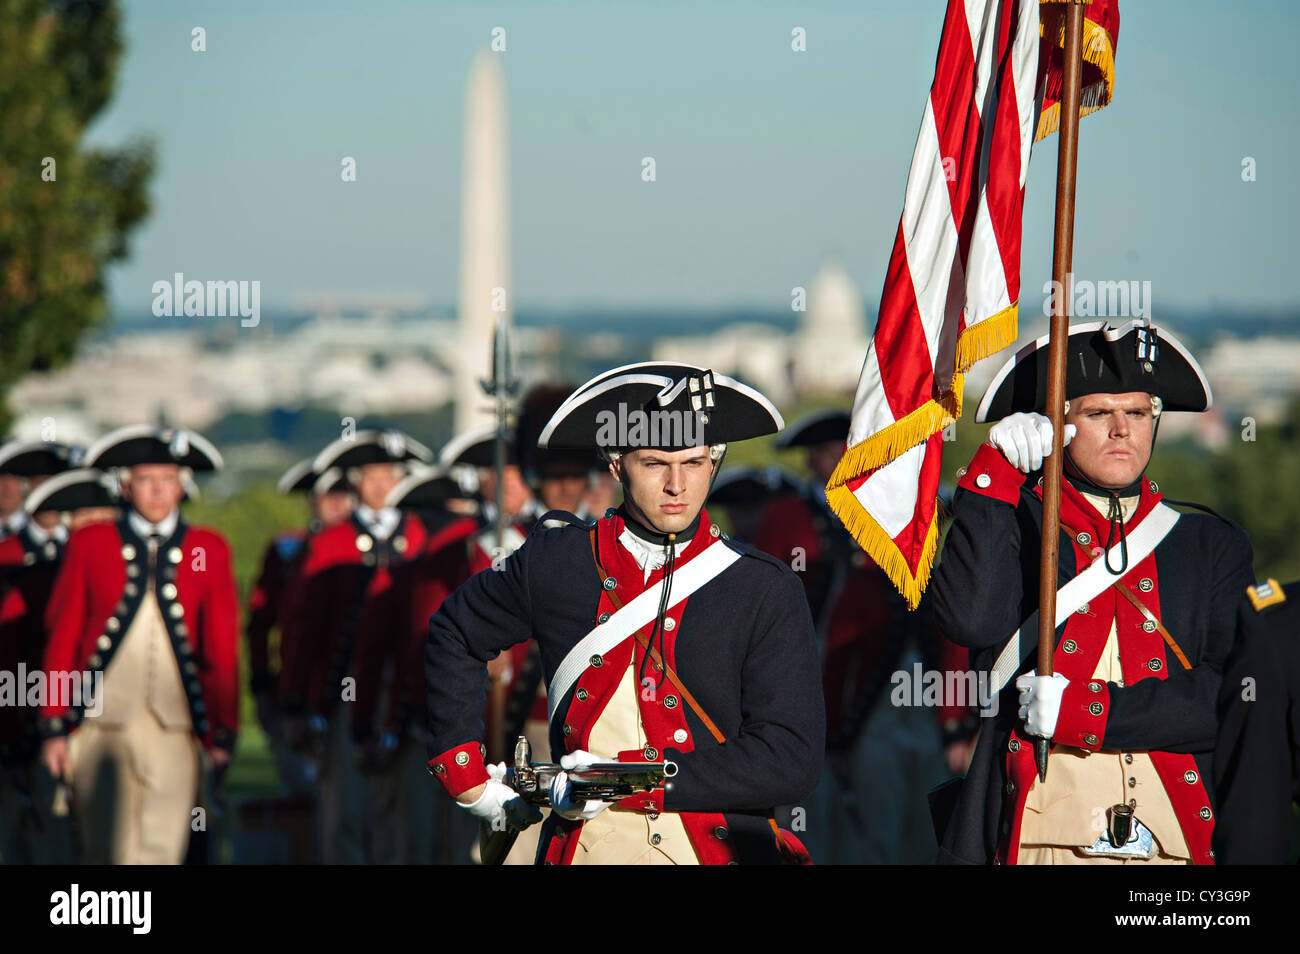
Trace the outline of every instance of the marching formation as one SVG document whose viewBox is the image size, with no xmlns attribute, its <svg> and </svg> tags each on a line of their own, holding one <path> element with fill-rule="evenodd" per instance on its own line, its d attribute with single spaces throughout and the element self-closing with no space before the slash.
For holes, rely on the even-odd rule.
<svg viewBox="0 0 1300 954">
<path fill-rule="evenodd" d="M 118 430 L 85 449 L 17 441 L 0 447 L 1 669 L 21 676 L 0 704 L 0 855 L 6 863 L 178 863 L 196 856 L 238 736 L 242 672 L 284 791 L 310 807 L 312 841 L 298 861 L 345 864 L 657 864 L 930 862 L 1096 864 L 1285 860 L 1289 847 L 1297 717 L 1294 590 L 1254 585 L 1251 545 L 1239 527 L 1207 509 L 1168 499 L 1146 474 L 1162 414 L 1207 409 L 1211 390 L 1193 356 L 1163 329 L 1076 325 L 1069 338 L 1056 656 L 1052 676 L 1033 673 L 1042 467 L 1053 446 L 1045 406 L 1045 342 L 1027 346 L 995 376 L 976 418 L 997 422 L 961 477 L 932 590 L 913 611 L 837 520 L 822 490 L 846 450 L 850 416 L 828 408 L 786 426 L 777 408 L 751 386 L 691 364 L 649 363 L 614 369 L 578 387 L 539 384 L 522 401 L 505 459 L 494 464 L 495 428 L 458 435 L 438 453 L 392 428 L 352 431 L 284 473 L 278 490 L 306 497 L 311 522 L 272 535 L 241 618 L 229 547 L 218 531 L 185 520 L 194 474 L 222 467 L 221 453 L 195 432 L 139 426 Z M 811 481 L 777 469 L 722 468 L 730 445 L 776 433 L 778 454 L 803 453 Z M 899 684 L 924 672 L 982 675 L 992 688 L 983 700 L 944 692 L 918 706 Z M 633 411 L 691 424 L 608 435 L 602 424 Z M 1031 756 L 1038 739 L 1052 741 L 1045 779 Z M 523 778 L 547 780 L 525 800 Z"/>
</svg>

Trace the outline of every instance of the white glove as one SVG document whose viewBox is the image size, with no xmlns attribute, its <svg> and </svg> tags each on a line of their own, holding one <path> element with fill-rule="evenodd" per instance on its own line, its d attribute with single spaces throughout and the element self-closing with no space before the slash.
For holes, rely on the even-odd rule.
<svg viewBox="0 0 1300 954">
<path fill-rule="evenodd" d="M 487 821 L 496 830 L 521 830 L 543 819 L 539 808 L 525 802 L 514 790 L 504 783 L 506 768 L 504 762 L 486 766 L 489 776 L 485 789 L 475 802 L 467 804 L 457 802 L 474 817 Z"/>
<path fill-rule="evenodd" d="M 566 771 L 562 771 L 552 781 L 550 792 L 551 809 L 565 819 L 588 821 L 593 819 L 609 807 L 610 803 L 600 800 L 573 801 L 570 796 L 572 786 Z M 614 761 L 583 750 L 578 750 L 560 757 L 560 766 L 566 770 L 581 770 L 589 767 L 593 764 Z"/>
<path fill-rule="evenodd" d="M 1044 458 L 1051 455 L 1053 429 L 1050 419 L 1041 414 L 1017 412 L 999 421 L 988 432 L 987 441 L 999 450 L 1010 463 L 1026 474 L 1041 469 Z M 1076 425 L 1065 425 L 1063 446 L 1067 446 L 1077 431 Z"/>
<path fill-rule="evenodd" d="M 1027 733 L 1042 738 L 1052 738 L 1058 719 L 1064 692 L 1070 681 L 1056 672 L 1050 678 L 1031 673 L 1024 673 L 1016 679 L 1016 688 L 1020 690 L 1019 701 L 1019 718 L 1025 722 Z"/>
</svg>

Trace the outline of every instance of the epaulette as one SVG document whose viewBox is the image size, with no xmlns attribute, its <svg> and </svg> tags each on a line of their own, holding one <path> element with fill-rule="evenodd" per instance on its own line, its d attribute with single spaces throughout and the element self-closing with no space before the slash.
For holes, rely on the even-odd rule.
<svg viewBox="0 0 1300 954">
<path fill-rule="evenodd" d="M 1268 578 L 1266 582 L 1247 587 L 1247 596 L 1256 611 L 1261 612 L 1268 608 L 1286 602 L 1286 593 L 1276 579 Z"/>
<path fill-rule="evenodd" d="M 569 525 L 587 532 L 596 526 L 597 520 L 583 520 L 571 512 L 560 510 L 550 510 L 540 516 L 532 528 L 536 530 L 553 529 L 563 525 Z"/>
</svg>

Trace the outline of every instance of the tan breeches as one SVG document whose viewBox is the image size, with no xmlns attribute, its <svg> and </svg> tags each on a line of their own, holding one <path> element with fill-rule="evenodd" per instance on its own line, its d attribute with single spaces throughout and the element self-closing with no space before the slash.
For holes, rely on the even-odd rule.
<svg viewBox="0 0 1300 954">
<path fill-rule="evenodd" d="M 125 726 L 102 726 L 91 718 L 69 737 L 72 799 L 82 833 L 86 864 L 179 864 L 184 860 L 197 804 L 200 775 L 199 749 L 191 730 L 164 729 L 150 711 L 142 710 Z"/>
</svg>

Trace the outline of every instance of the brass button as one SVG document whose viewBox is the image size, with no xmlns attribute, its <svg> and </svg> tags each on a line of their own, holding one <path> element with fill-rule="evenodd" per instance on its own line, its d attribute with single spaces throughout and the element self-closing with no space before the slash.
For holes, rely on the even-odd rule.
<svg viewBox="0 0 1300 954">
<path fill-rule="evenodd" d="M 133 597 L 138 593 L 138 588 L 136 584 L 132 582 L 128 582 L 124 587 L 124 591 L 127 596 Z"/>
<path fill-rule="evenodd" d="M 442 775 L 446 774 L 446 770 L 445 766 L 441 763 L 436 763 L 432 769 L 433 773 L 438 775 Z"/>
<path fill-rule="evenodd" d="M 131 561 L 135 559 L 136 555 L 136 551 L 133 545 L 129 544 L 124 544 L 121 549 L 121 554 L 125 561 Z"/>
<path fill-rule="evenodd" d="M 1085 532 L 1080 532 L 1076 538 L 1077 542 L 1082 546 L 1088 545 L 1092 539 L 1089 533 Z"/>
<path fill-rule="evenodd" d="M 1089 733 L 1083 737 L 1086 745 L 1091 746 L 1095 746 L 1099 740 L 1096 735 Z"/>
<path fill-rule="evenodd" d="M 111 633 L 115 633 L 119 631 L 121 623 L 117 617 L 110 617 L 105 624 L 106 629 Z"/>
<path fill-rule="evenodd" d="M 1158 658 L 1153 658 L 1148 661 L 1147 665 L 1150 670 L 1154 672 L 1160 671 L 1163 667 L 1163 661 Z"/>
<path fill-rule="evenodd" d="M 600 654 L 595 654 L 590 657 L 589 662 L 590 666 L 594 668 L 600 668 L 603 664 L 603 660 Z"/>
<path fill-rule="evenodd" d="M 1128 780 L 1128 786 L 1131 788 L 1135 788 L 1137 783 L 1135 777 L 1130 777 Z"/>
<path fill-rule="evenodd" d="M 97 639 L 96 646 L 102 651 L 108 651 L 112 646 L 112 638 L 105 634 Z"/>
<path fill-rule="evenodd" d="M 408 545 L 407 540 L 402 536 L 398 536 L 393 539 L 393 547 L 396 552 L 401 554 L 406 552 Z"/>
<path fill-rule="evenodd" d="M 676 696 L 670 694 L 665 697 L 664 702 L 665 707 L 671 709 L 676 708 L 678 704 L 678 700 Z"/>
<path fill-rule="evenodd" d="M 134 578 L 139 576 L 140 570 L 139 565 L 132 563 L 127 565 L 126 570 L 128 577 Z"/>
<path fill-rule="evenodd" d="M 1158 492 L 1158 484 L 1154 481 L 1149 481 L 1149 486 L 1150 492 L 1154 494 Z"/>
<path fill-rule="evenodd" d="M 609 619 L 611 615 L 607 612 L 603 612 L 599 614 L 597 620 L 598 624 L 605 624 Z"/>
<path fill-rule="evenodd" d="M 1013 753 L 1018 752 L 1020 745 L 1019 741 L 1015 738 L 1011 738 L 1008 744 L 1009 751 Z"/>
<path fill-rule="evenodd" d="M 374 544 L 372 538 L 366 534 L 359 534 L 355 540 L 355 547 L 360 553 L 365 553 L 371 550 Z"/>
<path fill-rule="evenodd" d="M 1189 770 L 1184 774 L 1184 779 L 1187 784 L 1195 784 L 1198 780 L 1199 777 L 1196 771 Z"/>
<path fill-rule="evenodd" d="M 654 746 L 647 745 L 643 751 L 643 755 L 646 761 L 651 762 L 656 761 L 659 755 L 658 751 Z"/>
<path fill-rule="evenodd" d="M 1153 581 L 1149 578 L 1142 578 L 1138 584 L 1138 588 L 1143 592 L 1150 592 L 1153 588 Z"/>
<path fill-rule="evenodd" d="M 1133 760 L 1133 755 L 1130 753 L 1126 753 L 1124 756 L 1124 760 L 1126 764 L 1132 764 Z"/>
<path fill-rule="evenodd" d="M 1073 640 L 1065 640 L 1062 645 L 1063 651 L 1070 655 L 1078 651 L 1077 642 Z"/>
<path fill-rule="evenodd" d="M 671 617 L 666 617 L 663 624 L 664 631 L 673 631 L 677 625 L 675 620 Z"/>
<path fill-rule="evenodd" d="M 1101 683 L 1093 681 L 1088 684 L 1088 688 L 1091 692 L 1096 693 L 1101 692 L 1102 688 Z"/>
<path fill-rule="evenodd" d="M 172 603 L 168 609 L 169 615 L 174 619 L 180 619 L 184 614 L 184 608 L 178 603 Z"/>
<path fill-rule="evenodd" d="M 658 819 L 659 815 L 659 812 L 650 812 L 648 815 L 649 820 L 653 821 Z"/>
<path fill-rule="evenodd" d="M 712 835 L 719 840 L 725 840 L 728 835 L 728 829 L 724 826 L 718 826 L 713 829 Z"/>
<path fill-rule="evenodd" d="M 1090 603 L 1085 602 L 1075 611 L 1081 615 L 1086 615 L 1090 613 Z"/>
<path fill-rule="evenodd" d="M 656 846 L 660 844 L 662 839 L 661 835 L 657 833 L 651 835 L 650 842 L 651 844 Z"/>
<path fill-rule="evenodd" d="M 673 739 L 675 743 L 680 744 L 685 743 L 689 737 L 688 732 L 684 729 L 676 729 L 673 734 Z"/>
<path fill-rule="evenodd" d="M 710 530 L 710 535 L 715 538 L 719 537 L 721 533 L 720 528 L 716 525 L 711 525 Z"/>
<path fill-rule="evenodd" d="M 455 761 L 457 765 L 464 766 L 468 764 L 469 760 L 468 752 L 462 751 L 455 754 Z"/>
<path fill-rule="evenodd" d="M 1210 820 L 1212 816 L 1211 810 L 1208 806 L 1200 808 L 1198 815 L 1203 820 Z"/>
<path fill-rule="evenodd" d="M 589 695 L 588 691 L 584 688 L 578 688 L 575 694 L 578 701 L 586 701 Z"/>
<path fill-rule="evenodd" d="M 167 558 L 170 563 L 175 564 L 179 564 L 183 557 L 182 551 L 177 547 L 171 547 L 167 553 Z"/>
<path fill-rule="evenodd" d="M 178 637 L 184 637 L 188 635 L 188 627 L 182 622 L 178 622 L 175 627 L 175 632 Z"/>
<path fill-rule="evenodd" d="M 1015 790 L 1015 785 L 1013 781 L 1008 780 L 1005 787 L 1006 794 L 1010 795 L 1014 794 Z"/>
<path fill-rule="evenodd" d="M 564 724 L 562 729 L 563 735 L 567 737 L 571 736 L 573 730 L 571 724 Z"/>
<path fill-rule="evenodd" d="M 1155 621 L 1149 619 L 1142 622 L 1142 628 L 1144 632 L 1151 633 L 1156 630 L 1156 625 Z"/>
<path fill-rule="evenodd" d="M 177 589 L 174 583 L 164 583 L 160 590 L 161 595 L 166 599 L 173 600 L 177 597 Z"/>
<path fill-rule="evenodd" d="M 982 473 L 976 477 L 974 482 L 977 487 L 981 489 L 987 489 L 991 484 L 991 478 L 989 474 L 985 473 Z"/>
<path fill-rule="evenodd" d="M 102 663 L 102 657 L 97 653 L 89 657 L 89 666 L 93 669 L 98 669 Z"/>
<path fill-rule="evenodd" d="M 1100 716 L 1104 710 L 1102 703 L 1095 701 L 1089 705 L 1089 712 L 1094 716 Z"/>
<path fill-rule="evenodd" d="M 603 586 L 606 591 L 611 591 L 615 589 L 617 585 L 616 579 L 612 577 L 604 578 Z"/>
</svg>

